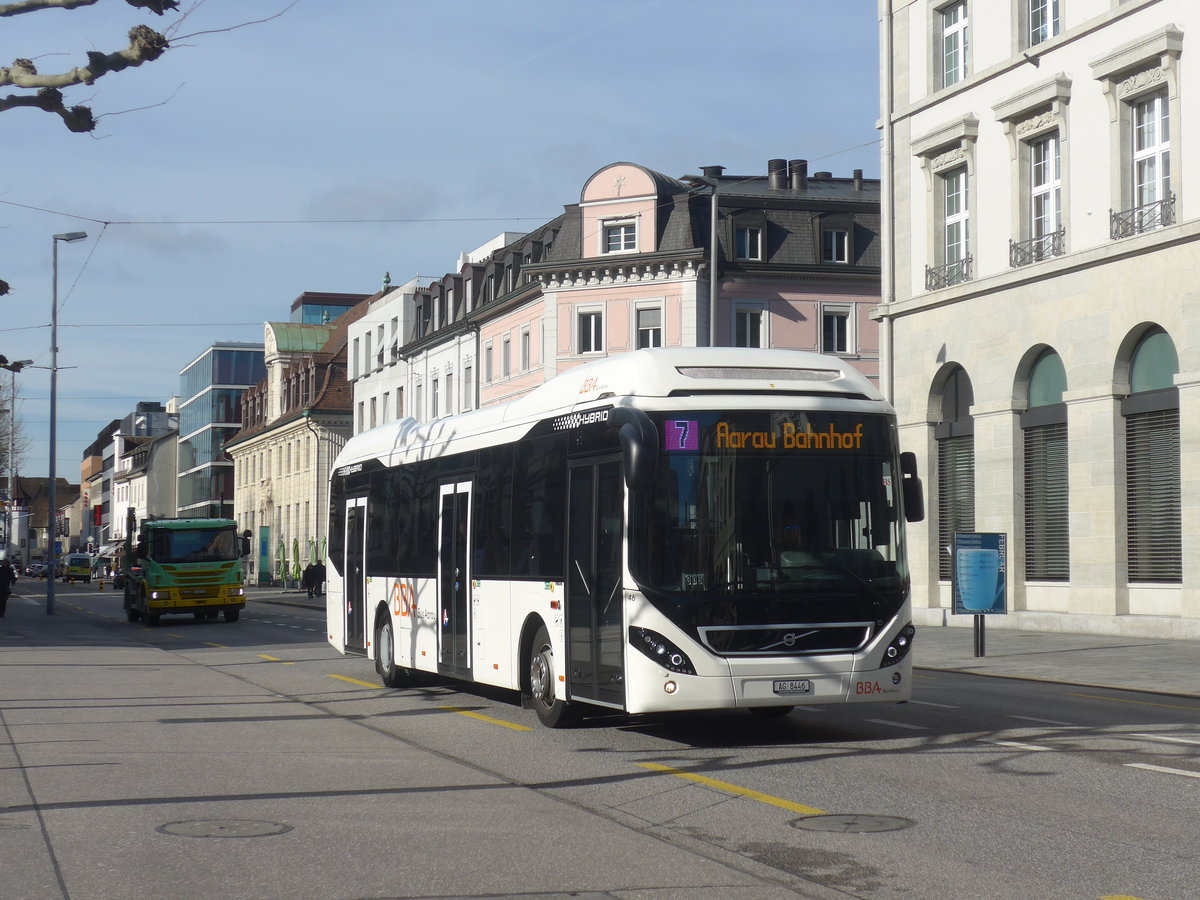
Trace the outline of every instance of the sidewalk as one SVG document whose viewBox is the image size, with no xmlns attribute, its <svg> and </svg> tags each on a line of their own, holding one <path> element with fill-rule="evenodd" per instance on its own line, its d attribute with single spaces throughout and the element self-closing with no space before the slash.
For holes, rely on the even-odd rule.
<svg viewBox="0 0 1200 900">
<path fill-rule="evenodd" d="M 1145 691 L 1200 698 L 1200 645 L 1196 641 L 1020 631 L 991 627 L 985 629 L 985 657 L 975 658 L 974 631 L 969 620 L 964 626 L 919 626 L 914 643 L 915 665 L 919 668 L 956 671 L 983 675 L 1041 680 L 1091 686 Z"/>
<path fill-rule="evenodd" d="M 985 657 L 975 658 L 974 631 L 969 616 L 962 623 L 949 626 L 919 626 L 913 649 L 916 668 L 953 671 L 992 676 L 1041 680 L 1089 686 L 1146 691 L 1200 698 L 1200 644 L 1194 641 L 1147 638 L 1125 638 L 1105 635 L 1035 632 L 985 627 Z M 251 601 L 325 609 L 325 597 L 308 598 L 304 592 L 253 587 L 248 596 Z"/>
</svg>

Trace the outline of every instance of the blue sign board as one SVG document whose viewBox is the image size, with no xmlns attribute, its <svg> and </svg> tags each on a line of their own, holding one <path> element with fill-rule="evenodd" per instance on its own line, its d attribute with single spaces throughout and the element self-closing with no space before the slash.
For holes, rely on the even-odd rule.
<svg viewBox="0 0 1200 900">
<path fill-rule="evenodd" d="M 955 533 L 953 547 L 953 613 L 975 615 L 1006 614 L 1007 572 L 1007 536 L 1003 533 Z"/>
</svg>

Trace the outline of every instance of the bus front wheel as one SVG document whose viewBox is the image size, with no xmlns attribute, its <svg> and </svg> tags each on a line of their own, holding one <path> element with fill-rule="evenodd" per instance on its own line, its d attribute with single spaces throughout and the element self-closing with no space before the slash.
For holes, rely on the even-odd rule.
<svg viewBox="0 0 1200 900">
<path fill-rule="evenodd" d="M 531 646 L 528 662 L 529 686 L 533 706 L 541 722 L 548 727 L 555 728 L 566 727 L 573 723 L 576 717 L 574 708 L 568 702 L 558 699 L 555 695 L 556 676 L 552 646 L 545 626 L 540 626 Z"/>
</svg>

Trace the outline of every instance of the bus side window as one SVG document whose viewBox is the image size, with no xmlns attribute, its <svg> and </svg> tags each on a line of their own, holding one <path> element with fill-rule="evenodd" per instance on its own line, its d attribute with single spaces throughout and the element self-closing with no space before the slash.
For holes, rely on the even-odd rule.
<svg viewBox="0 0 1200 900">
<path fill-rule="evenodd" d="M 528 563 L 528 570 L 523 574 L 560 579 L 564 577 L 566 475 L 567 471 L 566 438 L 561 433 L 523 441 L 517 445 L 514 469 L 513 495 L 514 499 L 512 529 L 515 534 L 522 536 L 514 552 L 524 556 Z"/>
</svg>

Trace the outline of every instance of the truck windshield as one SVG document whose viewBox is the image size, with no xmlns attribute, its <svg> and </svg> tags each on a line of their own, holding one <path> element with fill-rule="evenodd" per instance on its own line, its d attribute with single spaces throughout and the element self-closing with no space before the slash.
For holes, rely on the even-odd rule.
<svg viewBox="0 0 1200 900">
<path fill-rule="evenodd" d="M 896 612 L 907 591 L 907 573 L 903 555 L 896 440 L 892 419 L 879 414 L 803 411 L 722 410 L 651 416 L 659 430 L 660 451 L 654 483 L 649 492 L 634 495 L 629 543 L 632 574 L 651 600 L 685 618 L 739 620 L 752 613 L 755 620 L 876 620 Z"/>
<path fill-rule="evenodd" d="M 152 533 L 150 558 L 159 563 L 218 562 L 238 559 L 238 542 L 235 528 L 231 526 L 219 529 L 159 529 Z"/>
</svg>

